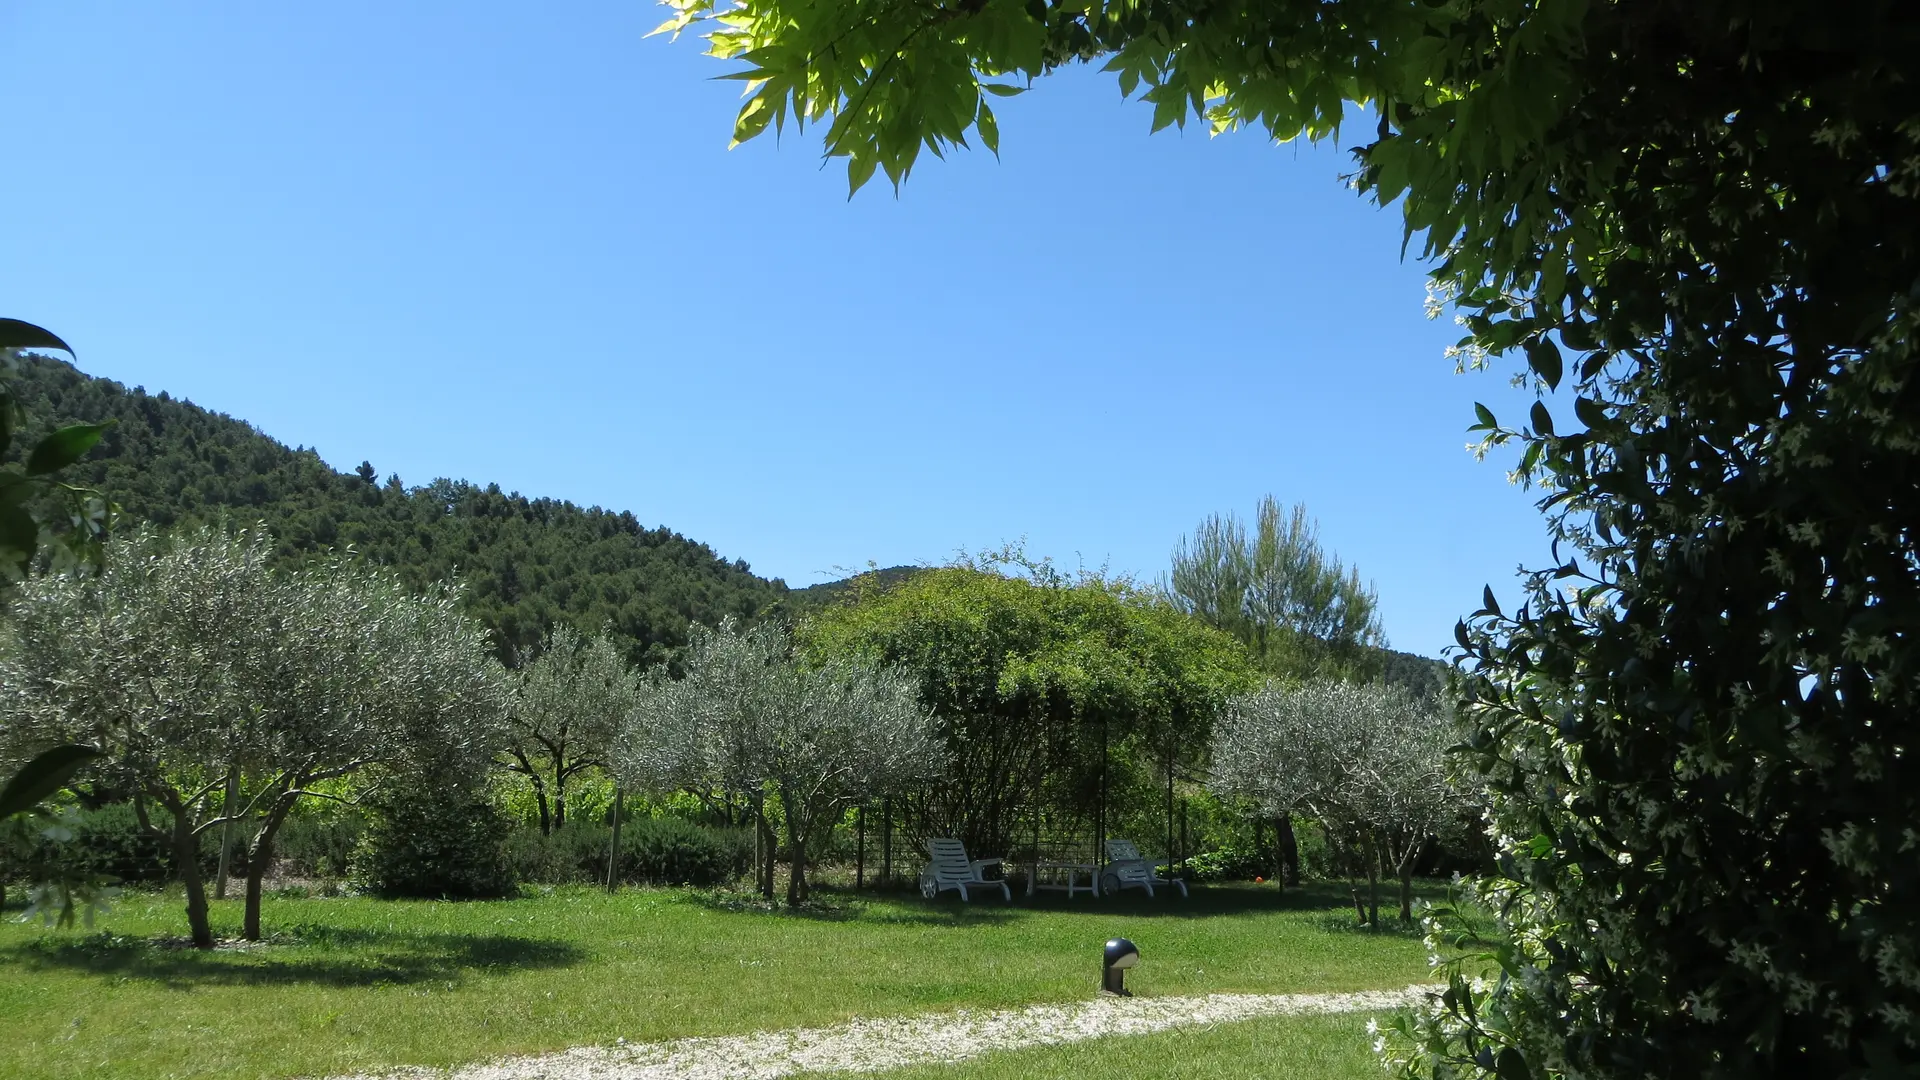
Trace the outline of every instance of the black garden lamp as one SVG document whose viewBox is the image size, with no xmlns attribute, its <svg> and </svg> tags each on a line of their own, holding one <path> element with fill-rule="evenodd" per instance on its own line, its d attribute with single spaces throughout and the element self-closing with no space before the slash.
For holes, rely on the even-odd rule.
<svg viewBox="0 0 1920 1080">
<path fill-rule="evenodd" d="M 1131 996 L 1124 986 L 1124 971 L 1138 964 L 1140 957 L 1137 947 L 1129 939 L 1117 938 L 1107 941 L 1104 951 L 1102 991 L 1121 996 Z"/>
</svg>

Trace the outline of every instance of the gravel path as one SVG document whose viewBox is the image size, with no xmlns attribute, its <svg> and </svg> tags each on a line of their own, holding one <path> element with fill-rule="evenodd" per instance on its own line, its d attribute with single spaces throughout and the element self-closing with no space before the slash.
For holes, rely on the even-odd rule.
<svg viewBox="0 0 1920 1080">
<path fill-rule="evenodd" d="M 927 1062 L 952 1062 L 996 1051 L 1270 1016 L 1385 1010 L 1407 1005 L 1440 988 L 1418 984 L 1403 989 L 1336 994 L 1260 995 L 1229 994 L 1160 998 L 1098 998 L 1090 1001 L 998 1011 L 974 1011 L 880 1019 L 859 1019 L 833 1027 L 788 1029 L 734 1036 L 686 1038 L 655 1043 L 581 1047 L 556 1053 L 505 1059 L 451 1070 L 408 1069 L 338 1078 L 334 1080 L 773 1080 L 799 1073 L 831 1071 L 868 1072 Z"/>
</svg>

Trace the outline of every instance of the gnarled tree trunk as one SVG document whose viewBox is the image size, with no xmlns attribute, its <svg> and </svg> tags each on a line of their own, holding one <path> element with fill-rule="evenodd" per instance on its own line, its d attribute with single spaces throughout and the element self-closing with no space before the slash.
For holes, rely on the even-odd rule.
<svg viewBox="0 0 1920 1080">
<path fill-rule="evenodd" d="M 797 907 L 807 899 L 808 887 L 806 877 L 806 840 L 789 826 L 789 854 L 792 861 L 787 890 L 787 903 L 789 907 Z"/>
<path fill-rule="evenodd" d="M 248 848 L 243 936 L 246 940 L 257 941 L 262 937 L 260 913 L 264 874 L 272 858 L 272 847 L 275 836 L 291 810 L 296 797 L 284 797 L 271 809 Z"/>
<path fill-rule="evenodd" d="M 774 897 L 775 877 L 775 867 L 778 851 L 778 839 L 765 812 L 764 801 L 755 806 L 756 828 L 761 848 L 762 858 L 757 869 L 759 890 L 764 899 L 771 901 Z"/>
<path fill-rule="evenodd" d="M 1280 815 L 1276 825 L 1277 843 L 1279 855 L 1280 871 L 1286 887 L 1299 887 L 1301 883 L 1299 860 L 1299 851 L 1291 813 Z"/>
<path fill-rule="evenodd" d="M 175 816 L 171 837 L 175 865 L 186 890 L 186 909 L 192 944 L 199 949 L 213 949 L 214 941 L 211 931 L 208 897 L 198 860 L 199 838 L 191 816 L 184 808 L 170 808 Z"/>
<path fill-rule="evenodd" d="M 1368 889 L 1368 913 L 1367 922 L 1370 927 L 1378 929 L 1378 910 L 1380 863 L 1379 853 L 1375 845 L 1369 844 L 1365 854 Z"/>
</svg>

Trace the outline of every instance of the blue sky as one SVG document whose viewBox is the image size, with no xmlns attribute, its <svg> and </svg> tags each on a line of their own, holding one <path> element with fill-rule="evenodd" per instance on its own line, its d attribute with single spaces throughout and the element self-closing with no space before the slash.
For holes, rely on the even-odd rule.
<svg viewBox="0 0 1920 1080">
<path fill-rule="evenodd" d="M 1458 328 L 1422 316 L 1423 269 L 1400 258 L 1400 221 L 1343 188 L 1344 151 L 1171 131 L 1148 137 L 1149 109 L 1122 103 L 1110 77 L 1071 71 L 998 102 L 1003 151 L 924 160 L 897 197 L 880 181 L 849 203 L 839 165 L 822 170 L 813 133 L 726 150 L 738 89 L 692 40 L 641 39 L 666 13 L 645 3 L 503 4 L 143 5 L 17 1 L 0 8 L 0 117 L 21 162 L 0 175 L 7 258 L 0 262 L 0 308 L 66 335 L 87 371 L 193 399 L 350 469 L 364 459 L 414 485 L 444 474 L 621 510 L 680 531 L 798 586 L 839 575 L 834 568 L 932 561 L 1025 536 L 1031 552 L 1155 578 L 1175 541 L 1209 511 L 1250 508 L 1263 493 L 1308 503 L 1330 545 L 1377 584 L 1394 646 L 1436 655 L 1486 583 L 1511 596 L 1516 565 L 1545 562 L 1544 530 L 1528 495 L 1463 450 L 1475 400 L 1518 411 L 1503 374 L 1456 375 L 1442 353 Z"/>
</svg>

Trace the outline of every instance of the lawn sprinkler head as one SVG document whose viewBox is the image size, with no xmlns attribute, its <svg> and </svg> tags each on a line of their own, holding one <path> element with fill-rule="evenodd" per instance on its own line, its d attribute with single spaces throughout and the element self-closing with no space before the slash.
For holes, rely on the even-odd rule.
<svg viewBox="0 0 1920 1080">
<path fill-rule="evenodd" d="M 1140 958 L 1138 949 L 1129 939 L 1117 938 L 1108 941 L 1104 948 L 1102 991 L 1121 996 L 1131 996 L 1124 986 L 1124 971 L 1138 964 Z"/>
</svg>

